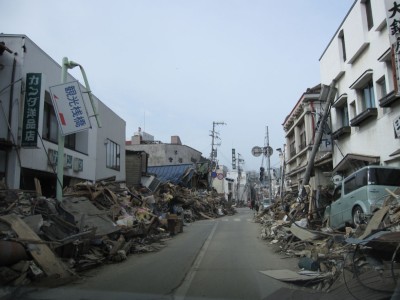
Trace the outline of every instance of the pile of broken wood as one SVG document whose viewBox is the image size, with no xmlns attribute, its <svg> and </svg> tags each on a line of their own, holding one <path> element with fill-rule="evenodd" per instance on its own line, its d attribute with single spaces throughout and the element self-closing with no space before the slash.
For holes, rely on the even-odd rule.
<svg viewBox="0 0 400 300">
<path fill-rule="evenodd" d="M 317 213 L 309 209 L 310 205 L 307 198 L 302 201 L 295 195 L 286 195 L 283 202 L 279 198 L 273 206 L 257 214 L 254 220 L 261 224 L 261 238 L 267 241 L 286 257 L 298 257 L 299 272 L 294 272 L 287 270 L 278 270 L 264 271 L 265 274 L 280 280 L 300 284 L 319 291 L 328 292 L 336 297 L 347 297 L 352 294 L 357 299 L 375 299 L 388 297 L 400 288 L 399 280 L 400 276 L 400 255 L 399 251 L 400 245 L 400 189 L 387 197 L 382 208 L 375 212 L 367 224 L 362 224 L 356 228 L 346 227 L 344 231 L 335 231 L 328 227 L 322 226 L 322 217 L 316 217 Z"/>
<path fill-rule="evenodd" d="M 38 192 L 4 189 L 0 191 L 0 285 L 17 286 L 31 284 L 59 285 L 72 280 L 77 273 L 102 264 L 120 262 L 126 259 L 129 254 L 151 252 L 161 249 L 172 234 L 168 225 L 169 217 L 191 223 L 196 220 L 214 218 L 222 215 L 235 213 L 234 209 L 229 207 L 226 202 L 214 193 L 205 191 L 194 191 L 170 184 L 162 185 L 154 194 L 147 189 L 129 190 L 123 182 L 105 181 L 94 184 L 86 182 L 65 188 L 63 200 L 59 203 L 56 199 L 39 196 Z"/>
</svg>

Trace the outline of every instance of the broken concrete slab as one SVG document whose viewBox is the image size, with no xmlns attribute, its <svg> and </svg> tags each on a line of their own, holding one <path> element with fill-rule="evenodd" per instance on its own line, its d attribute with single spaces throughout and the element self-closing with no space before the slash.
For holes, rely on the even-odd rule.
<svg viewBox="0 0 400 300">
<path fill-rule="evenodd" d="M 119 231 L 119 227 L 107 216 L 107 211 L 103 211 L 98 209 L 88 198 L 84 197 L 70 197 L 64 198 L 60 206 L 62 215 L 64 214 L 69 222 L 76 225 L 81 231 L 85 231 L 96 227 L 95 236 L 101 236 L 113 233 Z"/>
<path fill-rule="evenodd" d="M 305 282 L 310 281 L 321 280 L 331 275 L 329 273 L 309 272 L 305 273 L 301 273 L 286 269 L 281 269 L 283 270 L 274 270 L 260 271 L 260 273 L 281 281 L 294 283 L 297 282 Z"/>
</svg>

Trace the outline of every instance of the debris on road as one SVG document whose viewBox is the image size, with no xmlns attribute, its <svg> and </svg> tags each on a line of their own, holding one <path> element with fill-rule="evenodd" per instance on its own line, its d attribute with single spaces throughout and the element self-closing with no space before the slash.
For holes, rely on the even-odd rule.
<svg viewBox="0 0 400 300">
<path fill-rule="evenodd" d="M 314 198 L 307 196 L 301 200 L 295 195 L 287 194 L 284 198 L 283 202 L 278 198 L 274 205 L 255 214 L 255 221 L 259 223 L 261 227 L 260 237 L 268 242 L 285 257 L 297 257 L 299 261 L 297 273 L 287 270 L 270 270 L 262 273 L 282 281 L 296 282 L 319 291 L 328 292 L 336 297 L 345 297 L 351 294 L 360 299 L 373 299 L 390 296 L 400 284 L 399 280 L 400 276 L 400 203 L 398 199 L 400 195 L 400 189 L 389 193 L 384 200 L 381 208 L 375 211 L 367 223 L 358 225 L 354 228 L 349 226 L 342 231 L 333 230 L 324 224 L 323 215 Z M 315 202 L 311 206 L 310 202 Z"/>
<path fill-rule="evenodd" d="M 124 182 L 116 182 L 111 179 L 96 183 L 84 182 L 65 188 L 62 202 L 41 195 L 39 181 L 35 191 L 0 189 L 0 283 L 4 286 L 17 286 L 35 284 L 50 286 L 63 284 L 75 278 L 78 273 L 103 264 L 123 262 L 130 255 L 157 251 L 165 247 L 167 240 L 183 231 L 184 224 L 202 219 L 212 219 L 236 213 L 234 207 L 214 191 L 193 190 L 168 183 L 162 184 L 153 192 L 146 188 L 132 189 L 127 188 Z"/>
</svg>

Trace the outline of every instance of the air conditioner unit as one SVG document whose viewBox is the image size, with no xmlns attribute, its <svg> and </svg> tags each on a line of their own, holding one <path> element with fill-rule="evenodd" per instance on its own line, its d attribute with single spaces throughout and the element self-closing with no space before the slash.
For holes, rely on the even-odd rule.
<svg viewBox="0 0 400 300">
<path fill-rule="evenodd" d="M 64 154 L 64 167 L 65 169 L 69 169 L 72 168 L 73 161 L 73 157 L 70 155 Z"/>
<path fill-rule="evenodd" d="M 48 149 L 48 165 L 56 166 L 57 165 L 58 157 L 58 151 L 52 149 Z"/>
<path fill-rule="evenodd" d="M 141 179 L 141 184 L 150 190 L 150 191 L 155 192 L 158 188 L 161 183 L 155 176 L 143 176 Z"/>
<path fill-rule="evenodd" d="M 75 157 L 73 160 L 73 171 L 78 172 L 83 171 L 83 160 L 79 158 Z"/>
</svg>

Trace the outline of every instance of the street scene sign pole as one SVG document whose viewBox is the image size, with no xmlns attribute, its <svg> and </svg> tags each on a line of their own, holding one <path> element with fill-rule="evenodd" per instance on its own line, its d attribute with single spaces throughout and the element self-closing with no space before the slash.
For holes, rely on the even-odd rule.
<svg viewBox="0 0 400 300">
<path fill-rule="evenodd" d="M 60 127 L 58 129 L 58 146 L 57 167 L 57 178 L 56 195 L 56 199 L 60 202 L 62 201 L 63 189 L 63 184 L 64 152 L 64 144 L 65 140 L 63 135 L 62 135 Z M 66 83 L 67 79 L 67 70 L 68 58 L 64 57 L 62 61 L 61 80 L 61 84 Z"/>
</svg>

